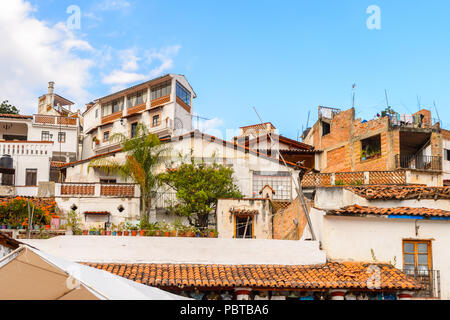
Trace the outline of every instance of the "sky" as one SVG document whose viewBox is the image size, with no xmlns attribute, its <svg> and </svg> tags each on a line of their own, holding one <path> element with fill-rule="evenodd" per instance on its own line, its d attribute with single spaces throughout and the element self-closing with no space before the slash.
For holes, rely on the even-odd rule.
<svg viewBox="0 0 450 320">
<path fill-rule="evenodd" d="M 281 134 L 296 140 L 300 131 L 317 120 L 318 105 L 344 109 L 352 107 L 352 85 L 356 83 L 355 92 L 356 117 L 369 120 L 386 107 L 386 91 L 389 105 L 397 112 L 411 114 L 422 108 L 432 109 L 434 119 L 439 117 L 444 127 L 450 128 L 450 34 L 450 1 L 376 0 L 346 0 L 286 1 L 250 0 L 242 1 L 107 0 L 91 1 L 69 0 L 2 0 L 0 4 L 0 101 L 8 100 L 26 114 L 36 113 L 38 97 L 47 92 L 48 81 L 55 81 L 55 92 L 77 103 L 76 108 L 84 110 L 87 102 L 113 92 L 167 73 L 184 74 L 198 95 L 193 104 L 194 113 L 209 120 L 199 120 L 199 126 L 207 132 L 221 132 L 260 122 L 256 109 L 263 122 L 271 121 Z M 379 11 L 367 10 L 376 5 Z"/>
</svg>

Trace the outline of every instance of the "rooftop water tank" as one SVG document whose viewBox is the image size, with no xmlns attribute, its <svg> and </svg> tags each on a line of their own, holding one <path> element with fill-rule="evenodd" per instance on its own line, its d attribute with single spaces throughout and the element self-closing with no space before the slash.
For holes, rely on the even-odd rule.
<svg viewBox="0 0 450 320">
<path fill-rule="evenodd" d="M 4 154 L 0 159 L 0 168 L 5 168 L 12 169 L 13 167 L 13 159 L 10 155 Z"/>
</svg>

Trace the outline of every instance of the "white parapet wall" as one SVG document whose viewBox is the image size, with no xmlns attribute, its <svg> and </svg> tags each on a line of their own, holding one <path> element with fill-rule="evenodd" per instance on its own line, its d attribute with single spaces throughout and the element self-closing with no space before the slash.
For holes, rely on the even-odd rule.
<svg viewBox="0 0 450 320">
<path fill-rule="evenodd" d="M 44 240 L 22 240 L 27 244 L 53 255 L 70 261 L 81 262 L 116 263 L 171 263 L 178 264 L 182 263 L 197 264 L 248 264 L 305 265 L 325 264 L 326 260 L 325 252 L 319 249 L 319 242 L 313 241 L 265 240 L 256 240 L 209 238 L 175 238 L 153 237 L 137 237 L 85 236 L 62 236 Z"/>
</svg>

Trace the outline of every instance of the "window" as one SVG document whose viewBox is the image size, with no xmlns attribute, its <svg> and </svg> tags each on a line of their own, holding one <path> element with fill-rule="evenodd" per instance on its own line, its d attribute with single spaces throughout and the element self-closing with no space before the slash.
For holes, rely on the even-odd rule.
<svg viewBox="0 0 450 320">
<path fill-rule="evenodd" d="M 380 157 L 381 155 L 381 135 L 377 135 L 363 140 L 361 140 L 361 156 L 360 158 L 362 161 Z"/>
<path fill-rule="evenodd" d="M 326 122 L 322 122 L 322 136 L 324 136 L 330 133 L 331 129 L 330 124 Z"/>
<path fill-rule="evenodd" d="M 102 117 L 104 117 L 113 113 L 115 113 L 123 110 L 123 102 L 124 102 L 122 98 L 120 98 L 107 103 L 106 103 L 102 105 Z"/>
<path fill-rule="evenodd" d="M 154 100 L 170 94 L 171 92 L 171 80 L 164 82 L 151 88 L 151 100 Z"/>
<path fill-rule="evenodd" d="M 248 217 L 244 217 L 236 216 L 235 219 L 235 238 L 244 238 L 249 239 L 253 238 L 253 218 L 249 216 Z"/>
<path fill-rule="evenodd" d="M 185 88 L 180 84 L 177 81 L 176 86 L 176 95 L 184 102 L 188 105 L 190 106 L 191 103 L 190 102 L 191 93 Z"/>
<path fill-rule="evenodd" d="M 95 112 L 95 118 L 98 118 L 98 109 L 96 109 Z"/>
<path fill-rule="evenodd" d="M 152 122 L 152 126 L 154 127 L 160 125 L 160 117 L 159 115 L 155 115 L 154 117 L 153 115 Z"/>
<path fill-rule="evenodd" d="M 51 141 L 52 137 L 52 136 L 49 131 L 42 131 L 41 136 L 41 140 L 44 141 Z"/>
<path fill-rule="evenodd" d="M 147 102 L 147 89 L 144 89 L 128 96 L 127 99 L 128 100 L 127 105 L 129 108 L 135 106 L 143 104 Z"/>
<path fill-rule="evenodd" d="M 446 158 L 443 158 L 447 161 L 450 161 L 450 150 L 446 149 L 444 151 L 444 157 Z"/>
<path fill-rule="evenodd" d="M 64 132 L 58 132 L 58 142 L 63 143 L 67 142 L 66 141 L 66 133 Z"/>
<path fill-rule="evenodd" d="M 109 141 L 110 135 L 110 131 L 105 131 L 103 134 L 103 141 Z"/>
<path fill-rule="evenodd" d="M 275 192 L 274 199 L 279 200 L 291 200 L 292 183 L 292 179 L 289 172 L 254 172 L 253 177 L 253 197 L 258 197 L 261 190 L 266 184 L 273 188 Z"/>
<path fill-rule="evenodd" d="M 37 169 L 26 169 L 26 186 L 36 186 L 37 184 Z"/>
<path fill-rule="evenodd" d="M 427 275 L 432 268 L 431 259 L 431 241 L 409 240 L 403 240 L 403 256 L 404 268 L 406 273 L 415 274 L 423 274 Z"/>
<path fill-rule="evenodd" d="M 131 126 L 131 138 L 134 138 L 136 136 L 137 132 L 137 130 L 138 122 L 134 122 L 136 123 L 132 123 Z"/>
</svg>

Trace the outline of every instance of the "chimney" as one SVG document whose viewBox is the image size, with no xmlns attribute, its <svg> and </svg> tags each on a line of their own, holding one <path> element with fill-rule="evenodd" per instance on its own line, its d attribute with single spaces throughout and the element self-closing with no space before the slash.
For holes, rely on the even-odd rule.
<svg viewBox="0 0 450 320">
<path fill-rule="evenodd" d="M 50 94 L 50 95 L 54 93 L 54 84 L 56 84 L 52 81 L 51 80 L 48 84 L 48 94 Z"/>
</svg>

